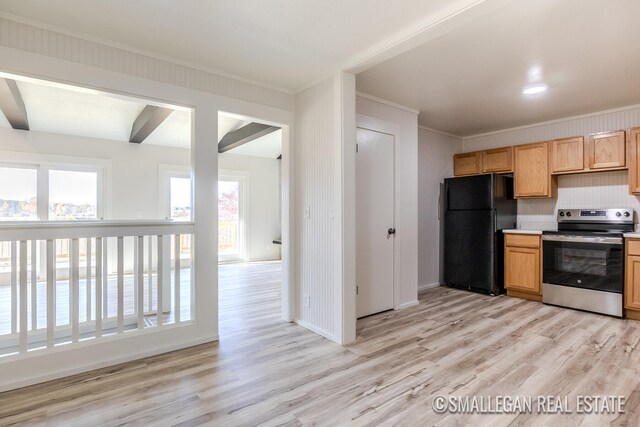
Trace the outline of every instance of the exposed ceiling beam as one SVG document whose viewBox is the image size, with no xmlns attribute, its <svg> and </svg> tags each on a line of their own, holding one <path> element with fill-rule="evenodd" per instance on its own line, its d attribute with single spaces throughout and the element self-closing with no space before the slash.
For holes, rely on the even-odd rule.
<svg viewBox="0 0 640 427">
<path fill-rule="evenodd" d="M 133 123 L 131 134 L 129 142 L 134 143 L 142 143 L 166 118 L 174 111 L 173 109 L 147 105 L 142 111 Z"/>
<path fill-rule="evenodd" d="M 237 147 L 273 132 L 280 129 L 279 127 L 262 124 L 260 123 L 252 122 L 234 131 L 228 133 L 223 137 L 218 146 L 218 152 L 223 153 Z"/>
<path fill-rule="evenodd" d="M 26 109 L 16 81 L 11 79 L 0 78 L 0 108 L 13 128 L 14 129 L 25 130 L 29 130 L 29 126 Z"/>
</svg>

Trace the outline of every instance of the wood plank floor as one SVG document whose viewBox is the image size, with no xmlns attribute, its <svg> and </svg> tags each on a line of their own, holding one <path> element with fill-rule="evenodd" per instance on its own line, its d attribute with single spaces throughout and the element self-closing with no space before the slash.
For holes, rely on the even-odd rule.
<svg viewBox="0 0 640 427">
<path fill-rule="evenodd" d="M 296 325 L 280 322 L 280 263 L 221 266 L 220 341 L 2 394 L 0 394 L 0 425 L 27 423 L 31 425 L 217 425 L 221 426 L 284 425 L 472 425 L 476 426 L 525 425 L 619 425 L 636 426 L 640 424 L 640 322 L 616 319 L 502 296 L 496 298 L 441 287 L 420 293 L 420 305 L 400 311 L 382 313 L 358 321 L 358 342 L 343 348 Z M 456 396 L 568 396 L 570 403 L 577 395 L 626 396 L 625 414 L 599 415 L 474 414 L 470 415 L 436 414 L 431 405 L 435 395 Z"/>
</svg>

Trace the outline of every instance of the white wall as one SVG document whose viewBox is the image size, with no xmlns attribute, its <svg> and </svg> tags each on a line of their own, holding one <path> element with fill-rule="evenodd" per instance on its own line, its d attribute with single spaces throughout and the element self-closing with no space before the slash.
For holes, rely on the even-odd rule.
<svg viewBox="0 0 640 427">
<path fill-rule="evenodd" d="M 442 255 L 442 212 L 441 187 L 444 183 L 444 179 L 453 176 L 453 155 L 462 151 L 462 139 L 428 130 L 420 127 L 418 131 L 419 141 L 419 151 L 418 155 L 419 163 L 419 193 L 418 197 L 419 209 L 419 270 L 418 275 L 420 287 L 432 286 L 443 282 Z"/>
<path fill-rule="evenodd" d="M 394 270 L 396 286 L 394 297 L 394 308 L 400 309 L 417 303 L 418 268 L 418 134 L 417 113 L 413 112 L 361 96 L 356 96 L 356 113 L 374 120 L 365 120 L 374 127 L 365 126 L 371 129 L 385 131 L 395 136 L 395 172 L 396 176 L 395 189 L 395 219 L 396 223 L 395 250 L 395 266 Z M 358 125 L 362 125 L 362 120 L 358 119 Z"/>
<path fill-rule="evenodd" d="M 640 209 L 640 198 L 628 194 L 627 171 L 619 171 L 558 176 L 558 197 L 551 199 L 518 199 L 518 228 L 547 229 L 556 227 L 556 211 L 560 208 L 585 208 L 630 207 L 636 211 L 636 223 Z M 586 115 L 557 120 L 465 138 L 463 143 L 465 152 L 518 144 L 575 136 L 584 136 L 594 133 L 640 126 L 640 105 L 631 107 L 604 111 Z"/>
<path fill-rule="evenodd" d="M 295 243 L 296 322 L 330 339 L 342 344 L 355 340 L 356 321 L 355 314 L 355 202 L 355 76 L 347 73 L 338 74 L 296 95 L 294 108 L 295 118 Z"/>
<path fill-rule="evenodd" d="M 247 194 L 248 224 L 247 229 L 247 261 L 273 260 L 280 259 L 280 246 L 272 243 L 273 240 L 281 238 L 280 206 L 280 160 L 261 157 L 224 153 L 218 155 L 218 163 L 219 169 L 232 172 L 239 171 L 246 176 L 245 183 Z"/>
<path fill-rule="evenodd" d="M 335 276 L 336 266 L 333 253 L 337 245 L 334 208 L 340 195 L 335 193 L 335 181 L 340 178 L 334 152 L 334 129 L 336 125 L 334 114 L 334 79 L 331 78 L 296 95 L 294 107 L 295 115 L 296 177 L 295 215 L 296 221 L 296 321 L 333 340 L 337 340 L 339 309 L 335 304 L 340 289 Z M 309 307 L 305 307 L 304 302 L 305 297 L 309 299 Z"/>
</svg>

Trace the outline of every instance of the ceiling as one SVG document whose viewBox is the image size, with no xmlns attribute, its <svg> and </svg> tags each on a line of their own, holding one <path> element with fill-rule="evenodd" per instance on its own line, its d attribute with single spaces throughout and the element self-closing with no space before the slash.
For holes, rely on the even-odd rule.
<svg viewBox="0 0 640 427">
<path fill-rule="evenodd" d="M 502 8 L 440 36 L 420 46 L 360 73 L 357 77 L 357 90 L 420 110 L 419 121 L 421 125 L 462 136 L 470 135 L 640 103 L 640 26 L 638 22 L 640 3 L 636 0 L 617 0 L 610 5 L 598 0 L 547 0 L 525 1 L 512 1 Z M 549 85 L 548 92 L 534 96 L 524 96 L 521 91 L 525 85 L 540 81 Z"/>
<path fill-rule="evenodd" d="M 293 91 L 336 72 L 339 66 L 350 65 L 371 55 L 371 46 L 390 45 L 403 39 L 415 28 L 420 28 L 432 21 L 481 2 L 476 0 L 395 0 L 391 8 L 389 0 L 261 0 L 257 1 L 217 0 L 184 1 L 172 0 L 55 0 L 0 0 L 0 11 L 42 23 L 69 32 L 130 47 L 157 55 L 232 74 L 265 84 Z"/>
<path fill-rule="evenodd" d="M 249 80 L 295 92 L 342 69 L 357 73 L 357 90 L 420 111 L 419 124 L 463 137 L 503 129 L 640 103 L 640 26 L 635 22 L 640 13 L 638 0 L 617 0 L 606 7 L 601 0 L 399 0 L 392 3 L 386 0 L 262 0 L 258 1 L 208 0 L 189 2 L 174 0 L 55 0 L 0 0 L 0 14 L 68 33 Z M 189 120 L 184 114 L 171 116 L 162 126 L 169 136 L 167 144 L 175 144 Z M 522 93 L 523 86 L 540 81 L 549 85 L 547 93 L 526 97 Z M 151 142 L 163 145 L 161 128 L 149 137 Z M 127 125 L 107 130 L 122 136 Z"/>
<path fill-rule="evenodd" d="M 91 90 L 29 79 L 16 81 L 27 112 L 30 130 L 124 142 L 128 142 L 134 121 L 148 103 L 142 100 L 109 94 Z M 164 121 L 144 140 L 144 144 L 186 148 L 191 148 L 191 111 L 176 106 L 170 116 Z M 4 114 L 0 114 L 0 127 L 11 128 Z"/>
<path fill-rule="evenodd" d="M 148 103 L 142 100 L 66 85 L 58 84 L 32 79 L 16 80 L 27 114 L 30 130 L 100 139 L 110 141 L 129 142 L 133 123 Z M 191 110 L 175 106 L 173 111 L 141 144 L 191 149 Z M 281 131 L 276 131 L 228 151 L 229 153 L 264 157 L 275 159 L 281 154 Z M 247 118 L 219 113 L 218 141 L 226 134 L 254 121 Z M 10 123 L 0 111 L 0 128 L 11 128 Z M 9 79 L 17 76 L 5 75 Z"/>
</svg>

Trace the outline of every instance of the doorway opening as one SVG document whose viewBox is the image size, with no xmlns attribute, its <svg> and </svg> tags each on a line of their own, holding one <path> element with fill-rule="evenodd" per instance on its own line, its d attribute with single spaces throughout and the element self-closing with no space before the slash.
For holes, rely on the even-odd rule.
<svg viewBox="0 0 640 427">
<path fill-rule="evenodd" d="M 283 260 L 283 218 L 288 218 L 288 209 L 283 202 L 282 188 L 286 188 L 283 181 L 283 125 L 266 122 L 255 118 L 220 112 L 218 118 L 218 245 L 219 332 L 221 339 L 252 327 L 246 323 L 256 321 L 255 327 L 263 327 L 271 322 L 280 322 L 285 317 L 283 304 L 288 284 L 283 277 L 283 267 L 289 260 Z"/>
</svg>

